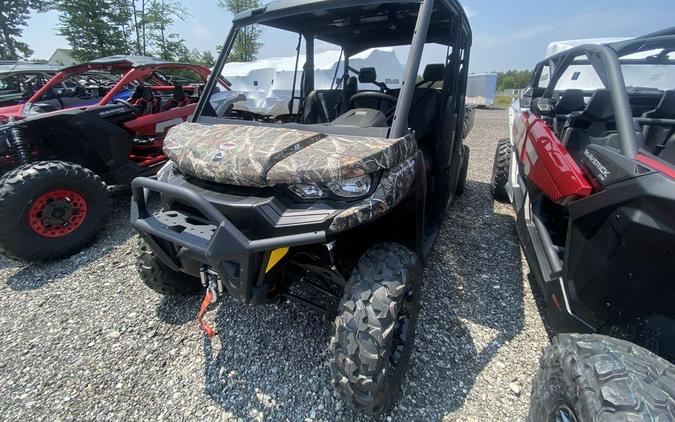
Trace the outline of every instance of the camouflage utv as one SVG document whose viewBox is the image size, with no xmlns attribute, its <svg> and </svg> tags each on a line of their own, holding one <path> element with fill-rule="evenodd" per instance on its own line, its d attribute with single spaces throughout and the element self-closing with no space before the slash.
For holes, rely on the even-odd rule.
<svg viewBox="0 0 675 422">
<path fill-rule="evenodd" d="M 422 291 L 422 264 L 434 242 L 445 211 L 464 188 L 469 151 L 462 141 L 471 32 L 465 13 L 456 0 L 395 1 L 283 0 L 237 15 L 213 73 L 220 74 L 240 30 L 252 24 L 295 33 L 298 38 L 297 83 L 291 92 L 287 115 L 259 115 L 238 107 L 214 111 L 209 102 L 216 80 L 209 80 L 191 122 L 172 128 L 163 145 L 170 161 L 159 173 L 157 181 L 139 177 L 133 182 L 132 225 L 141 234 L 138 269 L 147 286 L 162 294 L 192 294 L 207 288 L 202 313 L 212 299 L 226 293 L 247 304 L 272 304 L 290 300 L 334 316 L 334 334 L 330 342 L 329 364 L 335 387 L 349 404 L 368 413 L 381 413 L 392 406 L 410 358 Z M 371 47 L 410 46 L 402 79 L 379 81 L 375 68 L 354 69 L 351 57 Z M 315 90 L 314 53 L 317 40 L 342 47 L 341 62 L 335 70 L 334 89 Z M 440 63 L 426 65 L 418 82 L 422 52 L 429 43 L 441 56 Z M 161 211 L 155 211 L 146 204 L 152 191 L 161 195 Z M 302 72 L 298 71 L 303 43 L 305 52 Z M 199 319 L 208 335 L 214 333 Z"/>
</svg>

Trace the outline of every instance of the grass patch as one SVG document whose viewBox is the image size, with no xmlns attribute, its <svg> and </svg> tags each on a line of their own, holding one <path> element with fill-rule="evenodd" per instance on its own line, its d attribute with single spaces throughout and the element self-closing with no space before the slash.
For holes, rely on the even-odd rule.
<svg viewBox="0 0 675 422">
<path fill-rule="evenodd" d="M 513 98 L 510 96 L 495 96 L 494 98 L 493 105 L 491 106 L 498 108 L 508 108 L 511 104 L 513 102 Z"/>
</svg>

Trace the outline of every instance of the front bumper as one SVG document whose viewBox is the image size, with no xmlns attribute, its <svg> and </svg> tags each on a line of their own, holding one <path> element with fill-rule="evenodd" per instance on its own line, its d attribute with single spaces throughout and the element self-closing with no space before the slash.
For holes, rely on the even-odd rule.
<svg viewBox="0 0 675 422">
<path fill-rule="evenodd" d="M 133 227 L 150 246 L 161 261 L 172 270 L 198 275 L 200 266 L 206 264 L 216 273 L 232 296 L 245 303 L 269 303 L 277 300 L 280 292 L 275 291 L 277 284 L 264 282 L 273 250 L 326 242 L 326 231 L 319 230 L 252 240 L 243 233 L 211 203 L 201 195 L 188 188 L 144 178 L 137 178 L 132 183 L 131 223 Z M 187 205 L 198 212 L 198 217 L 182 212 L 171 210 L 153 213 L 148 210 L 147 201 L 150 192 L 156 192 Z"/>
</svg>

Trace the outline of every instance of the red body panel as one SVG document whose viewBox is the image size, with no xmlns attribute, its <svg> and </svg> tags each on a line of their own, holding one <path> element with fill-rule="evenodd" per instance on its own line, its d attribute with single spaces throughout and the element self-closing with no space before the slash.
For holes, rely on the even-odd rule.
<svg viewBox="0 0 675 422">
<path fill-rule="evenodd" d="M 634 158 L 638 161 L 674 179 L 675 179 L 675 167 L 667 164 L 661 161 L 654 159 L 642 154 L 639 154 Z"/>
<path fill-rule="evenodd" d="M 555 202 L 563 204 L 579 198 L 586 197 L 592 193 L 591 184 L 577 164 L 550 128 L 543 120 L 528 112 L 525 112 L 515 121 L 512 134 L 519 160 L 523 166 L 525 175 L 530 182 L 534 184 L 548 197 Z"/>
<path fill-rule="evenodd" d="M 189 104 L 189 105 L 172 109 L 162 112 L 141 116 L 133 120 L 123 123 L 125 128 L 141 135 L 150 136 L 154 135 L 163 136 L 172 127 L 185 121 L 195 111 L 197 104 Z"/>
<path fill-rule="evenodd" d="M 23 118 L 22 112 L 23 108 L 23 104 L 18 104 L 4 107 L 0 107 L 0 124 L 3 122 L 1 121 L 11 117 L 19 118 L 17 119 Z"/>
</svg>

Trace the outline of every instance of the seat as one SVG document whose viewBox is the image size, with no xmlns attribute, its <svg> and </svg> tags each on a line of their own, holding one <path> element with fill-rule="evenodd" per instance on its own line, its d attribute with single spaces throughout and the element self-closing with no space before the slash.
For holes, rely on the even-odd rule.
<svg viewBox="0 0 675 422">
<path fill-rule="evenodd" d="M 179 84 L 174 85 L 173 93 L 172 97 L 168 99 L 164 107 L 164 110 L 169 110 L 174 108 L 183 107 L 192 103 L 185 93 L 183 86 Z"/>
<path fill-rule="evenodd" d="M 671 126 L 652 124 L 644 127 L 643 132 L 645 140 L 645 148 L 650 152 L 658 156 L 665 148 L 667 143 L 670 143 L 671 138 L 675 135 L 675 127 Z M 675 90 L 665 91 L 663 96 L 654 110 L 644 113 L 642 117 L 646 118 L 661 119 L 675 119 Z"/>
<path fill-rule="evenodd" d="M 327 123 L 332 121 L 346 112 L 349 107 L 349 99 L 358 91 L 358 82 L 356 77 L 350 77 L 347 82 L 346 90 L 335 89 L 329 90 L 316 90 L 311 92 L 305 101 L 303 111 L 302 124 L 314 124 Z"/>
<path fill-rule="evenodd" d="M 133 104 L 138 100 L 142 98 L 144 85 L 137 85 L 133 93 L 129 100 L 130 103 Z"/>
<path fill-rule="evenodd" d="M 553 108 L 555 115 L 553 121 L 553 128 L 555 133 L 559 136 L 561 136 L 565 124 L 571 113 L 576 112 L 583 111 L 586 105 L 584 99 L 584 95 L 583 90 L 577 89 L 568 89 L 562 93 L 562 95 Z"/>
<path fill-rule="evenodd" d="M 151 87 L 147 86 L 143 86 L 142 91 L 141 97 L 133 102 L 131 104 L 137 107 L 142 115 L 151 114 L 157 112 L 157 108 L 158 104 L 156 97 L 155 97 Z"/>
<path fill-rule="evenodd" d="M 590 144 L 615 147 L 619 149 L 619 143 L 610 91 L 602 89 L 595 92 L 582 112 L 572 112 L 568 118 L 563 131 L 562 142 L 570 154 L 577 160 L 586 146 Z"/>
<path fill-rule="evenodd" d="M 673 134 L 665 144 L 663 148 L 658 155 L 660 159 L 669 163 L 675 166 L 675 134 Z"/>
<path fill-rule="evenodd" d="M 87 96 L 87 92 L 84 86 L 80 85 L 79 85 L 75 88 L 74 92 L 73 97 L 80 98 L 86 97 Z"/>
<path fill-rule="evenodd" d="M 432 87 L 437 82 L 443 81 L 445 72 L 445 64 L 430 64 L 425 67 L 423 74 L 422 81 L 418 82 L 414 91 L 411 107 L 408 117 L 408 127 L 414 131 L 416 138 L 420 144 L 426 143 L 433 134 L 436 129 L 436 124 L 440 119 L 440 109 L 442 102 L 442 95 L 440 90 Z"/>
</svg>

